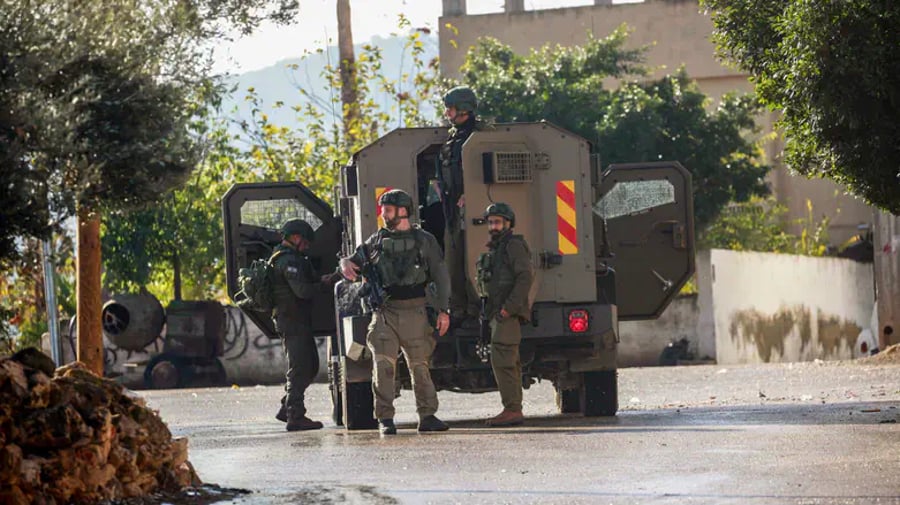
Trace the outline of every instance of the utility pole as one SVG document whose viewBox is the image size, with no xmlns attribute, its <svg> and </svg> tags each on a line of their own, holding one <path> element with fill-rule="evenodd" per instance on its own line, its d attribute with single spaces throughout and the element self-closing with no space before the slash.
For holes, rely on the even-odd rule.
<svg viewBox="0 0 900 505">
<path fill-rule="evenodd" d="M 48 331 L 50 336 L 51 358 L 57 366 L 62 366 L 62 356 L 59 335 L 59 326 L 57 308 L 57 302 L 55 284 L 55 271 L 52 260 L 51 242 L 52 238 L 47 240 L 42 240 L 42 260 L 45 301 L 47 313 Z"/>
<path fill-rule="evenodd" d="M 340 64 L 341 94 L 343 127 L 345 143 L 348 147 L 354 143 L 356 139 L 354 131 L 359 127 L 359 108 L 356 83 L 357 77 L 351 25 L 351 12 L 349 0 L 337 0 L 338 41 Z"/>
</svg>

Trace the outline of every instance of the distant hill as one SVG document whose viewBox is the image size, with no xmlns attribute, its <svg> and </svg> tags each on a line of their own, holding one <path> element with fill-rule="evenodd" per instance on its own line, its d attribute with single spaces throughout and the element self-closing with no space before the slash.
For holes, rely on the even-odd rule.
<svg viewBox="0 0 900 505">
<path fill-rule="evenodd" d="M 299 125 L 292 106 L 307 104 L 307 100 L 298 90 L 299 85 L 326 101 L 330 98 L 325 79 L 320 74 L 329 62 L 335 66 L 339 60 L 337 46 L 329 46 L 326 51 L 281 61 L 272 66 L 230 77 L 226 82 L 237 86 L 233 94 L 223 100 L 222 112 L 230 118 L 250 120 L 251 108 L 245 100 L 246 90 L 252 86 L 263 102 L 262 112 L 266 113 L 273 124 L 289 127 Z M 410 72 L 412 68 L 411 55 L 403 48 L 407 38 L 399 35 L 385 38 L 377 37 L 366 43 L 380 48 L 383 60 L 384 75 L 398 80 L 403 72 Z M 422 36 L 424 47 L 423 61 L 427 62 L 438 55 L 438 41 L 435 35 Z M 376 103 L 382 103 L 385 110 L 390 109 L 391 99 L 385 92 L 380 99 L 376 96 Z M 276 109 L 271 106 L 279 101 L 284 102 L 284 107 Z M 430 110 L 425 112 L 428 117 L 434 116 L 437 123 L 436 111 Z M 357 57 L 362 51 L 363 43 L 355 46 Z M 232 133 L 240 133 L 239 127 L 231 126 Z M 335 116 L 341 114 L 339 105 L 334 112 Z M 326 117 L 331 116 L 326 108 Z M 292 70 L 291 65 L 298 65 Z"/>
</svg>

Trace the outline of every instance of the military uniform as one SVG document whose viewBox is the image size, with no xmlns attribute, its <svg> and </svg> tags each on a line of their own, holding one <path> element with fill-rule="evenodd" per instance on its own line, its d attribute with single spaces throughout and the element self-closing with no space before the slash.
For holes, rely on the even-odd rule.
<svg viewBox="0 0 900 505">
<path fill-rule="evenodd" d="M 530 319 L 529 293 L 534 277 L 531 255 L 528 245 L 522 236 L 513 234 L 512 229 L 506 229 L 488 243 L 488 251 L 479 257 L 477 275 L 480 294 L 485 298 L 485 316 L 490 319 L 491 337 L 491 364 L 505 411 L 522 413 L 522 380 L 519 347 L 521 340 L 521 323 Z M 501 314 L 501 308 L 509 314 L 505 318 Z"/>
<path fill-rule="evenodd" d="M 410 372 L 419 418 L 419 431 L 443 431 L 448 427 L 434 416 L 439 406 L 436 391 L 430 375 L 430 360 L 436 344 L 426 310 L 426 289 L 433 281 L 435 289 L 432 300 L 435 309 L 447 313 L 449 281 L 441 250 L 435 236 L 416 226 L 404 230 L 381 228 L 366 240 L 367 252 L 360 248 L 348 260 L 360 268 L 370 262 L 376 269 L 385 293 L 385 302 L 374 312 L 367 334 L 367 344 L 374 357 L 373 378 L 374 412 L 383 434 L 395 434 L 397 428 L 393 425 L 396 369 L 398 354 L 402 350 Z M 405 208 L 409 217 L 412 209 L 412 197 L 400 190 L 390 190 L 380 197 L 379 204 Z"/>
<path fill-rule="evenodd" d="M 464 211 L 456 205 L 463 193 L 462 147 L 474 131 L 491 131 L 493 126 L 476 119 L 473 112 L 467 121 L 450 129 L 448 139 L 442 147 L 440 155 L 441 163 L 441 175 L 446 223 L 444 239 L 444 248 L 450 276 L 451 288 L 450 308 L 455 317 L 459 312 L 473 317 L 478 314 L 477 295 L 465 272 L 465 245 L 462 223 Z"/>
<path fill-rule="evenodd" d="M 272 280 L 272 293 L 275 306 L 272 315 L 277 331 L 281 335 L 283 348 L 288 361 L 286 376 L 284 407 L 289 430 L 306 428 L 294 428 L 305 419 L 306 411 L 304 400 L 305 392 L 318 373 L 319 365 L 318 351 L 312 328 L 312 303 L 314 296 L 323 288 L 319 278 L 309 258 L 294 247 L 282 243 L 276 247 L 270 260 L 274 273 Z M 303 235 L 309 235 L 310 242 L 312 237 L 312 229 L 308 228 L 308 234 L 305 228 Z"/>
<path fill-rule="evenodd" d="M 367 343 L 374 357 L 373 388 L 375 399 L 374 412 L 377 420 L 394 419 L 395 377 L 398 353 L 402 350 L 411 374 L 418 415 L 422 419 L 435 414 L 438 408 L 436 391 L 430 375 L 429 367 L 435 341 L 426 311 L 426 286 L 433 281 L 437 289 L 434 299 L 435 309 L 447 311 L 449 282 L 440 247 L 434 236 L 417 226 L 405 231 L 392 231 L 382 228 L 365 241 L 371 251 L 388 299 L 374 314 L 368 330 Z M 365 260 L 358 253 L 349 259 L 361 267 Z"/>
</svg>

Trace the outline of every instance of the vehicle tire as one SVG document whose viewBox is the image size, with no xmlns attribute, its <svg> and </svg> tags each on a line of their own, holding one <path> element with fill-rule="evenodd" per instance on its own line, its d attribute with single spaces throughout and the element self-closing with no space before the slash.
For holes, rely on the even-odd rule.
<svg viewBox="0 0 900 505">
<path fill-rule="evenodd" d="M 338 361 L 334 359 L 332 352 L 337 352 L 332 348 L 332 344 L 329 340 L 327 356 L 329 360 L 327 366 L 330 393 L 332 402 L 332 419 L 337 426 L 343 426 L 343 398 L 341 378 L 341 373 L 339 368 Z"/>
<path fill-rule="evenodd" d="M 164 353 L 153 357 L 146 365 L 144 373 L 144 384 L 147 389 L 172 389 L 180 387 L 184 384 L 185 367 L 178 358 Z"/>
<path fill-rule="evenodd" d="M 561 390 L 557 388 L 556 391 L 556 402 L 559 412 L 565 414 L 581 412 L 581 393 L 580 389 L 575 389 Z"/>
<path fill-rule="evenodd" d="M 618 409 L 617 380 L 617 370 L 605 370 L 601 371 L 584 372 L 583 377 L 583 383 L 580 397 L 584 415 L 588 417 L 605 416 L 614 416 Z"/>
<path fill-rule="evenodd" d="M 374 407 L 374 398 L 371 381 L 352 383 L 348 383 L 346 379 L 346 357 L 341 357 L 341 383 L 343 414 L 344 427 L 348 430 L 364 430 L 377 428 L 377 421 L 374 417 L 373 411 Z"/>
</svg>

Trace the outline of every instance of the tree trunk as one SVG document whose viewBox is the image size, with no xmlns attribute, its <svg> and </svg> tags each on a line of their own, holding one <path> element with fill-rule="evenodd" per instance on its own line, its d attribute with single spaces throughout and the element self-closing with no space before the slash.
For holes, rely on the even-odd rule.
<svg viewBox="0 0 900 505">
<path fill-rule="evenodd" d="M 354 143 L 356 136 L 354 129 L 359 128 L 359 108 L 357 96 L 355 58 L 351 26 L 351 13 L 349 0 L 337 0 L 338 39 L 340 64 L 341 94 L 343 126 L 346 146 L 349 146 Z"/>
<path fill-rule="evenodd" d="M 92 371 L 101 377 L 104 371 L 101 308 L 102 303 L 101 290 L 101 264 L 100 215 L 87 209 L 78 209 L 77 214 L 77 254 L 76 259 L 77 281 L 77 359 L 85 364 Z"/>
<path fill-rule="evenodd" d="M 173 268 L 174 276 L 173 289 L 174 291 L 173 296 L 175 301 L 182 301 L 182 288 L 181 269 L 180 256 L 178 252 L 173 252 Z"/>
</svg>

